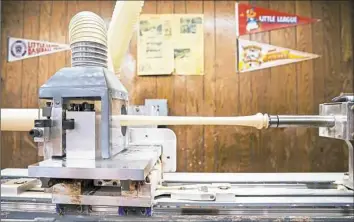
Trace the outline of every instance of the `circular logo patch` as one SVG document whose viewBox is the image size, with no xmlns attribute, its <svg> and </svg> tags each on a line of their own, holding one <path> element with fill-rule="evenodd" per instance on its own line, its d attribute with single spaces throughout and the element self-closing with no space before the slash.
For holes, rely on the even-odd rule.
<svg viewBox="0 0 354 222">
<path fill-rule="evenodd" d="M 14 42 L 11 47 L 11 52 L 12 56 L 16 57 L 17 58 L 23 57 L 26 53 L 27 52 L 26 48 L 26 44 L 22 41 L 20 40 L 18 40 Z"/>
</svg>

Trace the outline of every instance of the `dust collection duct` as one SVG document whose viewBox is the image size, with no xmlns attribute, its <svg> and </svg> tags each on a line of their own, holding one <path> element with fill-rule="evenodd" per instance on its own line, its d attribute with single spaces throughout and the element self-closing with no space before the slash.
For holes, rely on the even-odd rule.
<svg viewBox="0 0 354 222">
<path fill-rule="evenodd" d="M 69 26 L 69 38 L 72 54 L 72 67 L 90 67 L 92 66 L 97 67 L 102 67 L 107 68 L 108 53 L 107 44 L 107 30 L 106 25 L 103 19 L 95 13 L 87 11 L 82 11 L 75 15 L 71 20 Z"/>
</svg>

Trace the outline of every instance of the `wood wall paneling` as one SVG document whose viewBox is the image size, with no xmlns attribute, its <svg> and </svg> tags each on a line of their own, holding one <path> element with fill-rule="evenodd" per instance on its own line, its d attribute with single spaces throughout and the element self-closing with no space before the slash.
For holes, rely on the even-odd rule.
<svg viewBox="0 0 354 222">
<path fill-rule="evenodd" d="M 152 99 L 156 98 L 157 94 L 157 81 L 156 76 L 148 76 L 140 77 L 135 75 L 133 87 L 134 87 L 133 92 L 131 96 L 132 100 L 131 99 L 132 104 L 144 104 L 145 99 Z M 157 2 L 159 1 L 146 1 L 144 5 L 142 13 L 147 14 L 156 14 L 157 12 Z M 134 57 L 136 58 L 136 46 L 134 48 L 135 53 Z M 134 35 L 135 37 L 133 38 L 136 38 L 136 34 Z M 124 76 L 124 73 L 121 74 Z M 136 40 L 135 43 L 136 44 Z"/>
<path fill-rule="evenodd" d="M 151 98 L 168 99 L 169 115 L 194 115 L 217 116 L 251 115 L 258 112 L 274 114 L 318 114 L 318 104 L 328 101 L 341 92 L 353 92 L 353 66 L 352 13 L 352 3 L 348 1 L 252 1 L 243 1 L 254 5 L 321 19 L 318 23 L 254 34 L 243 38 L 313 53 L 321 55 L 320 58 L 304 62 L 245 73 L 236 74 L 235 61 L 237 53 L 235 27 L 234 1 L 146 1 L 142 12 L 146 14 L 184 13 L 204 13 L 204 76 L 147 76 L 141 77 L 136 75 L 137 48 L 137 33 L 134 34 L 119 74 L 123 83 L 130 92 L 130 104 L 143 104 L 145 99 Z M 278 129 L 258 130 L 242 127 L 224 127 L 176 126 L 171 128 L 177 134 L 177 171 L 235 172 L 342 171 L 347 168 L 347 149 L 342 141 L 318 137 L 318 129 Z M 2 108 L 37 107 L 37 89 L 52 75 L 59 69 L 72 63 L 70 52 L 61 52 L 50 55 L 10 63 L 6 63 L 8 36 L 68 43 L 67 27 L 73 15 L 80 11 L 87 10 L 98 13 L 108 24 L 113 11 L 114 1 L 3 1 L 2 6 L 2 48 L 1 52 Z M 12 132 L 3 132 L 1 140 L 1 167 L 24 167 L 38 160 L 35 145 L 26 133 Z"/>
<path fill-rule="evenodd" d="M 3 85 L 2 89 L 3 91 L 2 95 L 3 95 L 2 107 L 7 108 L 21 108 L 21 99 L 22 91 L 21 93 L 22 65 L 23 61 L 19 61 L 17 62 L 9 63 L 5 64 L 2 68 Z M 7 15 L 2 17 L 3 44 L 2 50 L 7 50 L 7 37 L 10 36 L 23 37 L 24 13 L 24 1 L 7 1 L 2 3 L 2 15 Z M 18 167 L 22 167 L 22 162 L 25 157 L 21 157 L 21 133 L 17 132 L 2 132 L 2 160 L 1 164 L 6 166 Z M 2 59 L 7 58 L 7 51 L 5 55 Z"/>
<path fill-rule="evenodd" d="M 296 65 L 297 77 L 297 114 L 303 114 L 301 115 L 311 114 L 315 114 L 313 100 L 314 100 L 314 96 L 312 88 L 314 84 L 313 71 L 313 60 L 309 60 L 303 62 Z M 294 161 L 298 159 L 304 159 L 306 163 L 299 165 L 299 171 L 309 171 L 311 167 L 310 168 L 310 164 L 309 157 L 310 151 L 313 147 L 312 138 L 316 136 L 317 130 L 308 128 L 297 128 L 296 133 L 297 143 Z M 308 25 L 304 25 L 296 27 L 296 49 L 300 51 L 309 52 L 313 52 L 312 41 L 312 24 Z M 311 8 L 311 3 L 308 1 L 296 1 L 296 9 L 295 7 L 296 14 L 307 17 L 312 17 Z"/>
<path fill-rule="evenodd" d="M 174 78 L 174 82 L 172 86 L 174 91 L 173 102 L 168 104 L 172 104 L 172 110 L 171 114 L 179 116 L 183 116 L 186 115 L 186 103 L 187 99 L 186 82 L 186 76 L 182 76 L 176 75 Z M 183 126 L 176 126 L 172 127 L 177 137 L 177 171 L 187 171 L 187 145 L 186 138 L 187 140 L 187 135 L 186 131 L 187 127 Z M 174 14 L 186 14 L 186 1 L 174 1 Z"/>
<path fill-rule="evenodd" d="M 272 99 L 270 103 L 270 108 L 273 114 L 287 114 L 296 113 L 296 75 L 295 64 L 288 64 L 290 65 L 275 67 L 270 69 L 271 73 L 271 92 Z M 272 155 L 276 157 L 274 168 L 275 171 L 287 171 L 291 160 L 291 153 L 296 152 L 295 144 L 296 140 L 294 135 L 296 131 L 294 128 L 287 128 L 283 129 L 274 129 L 271 136 L 272 142 Z M 286 29 L 274 30 L 270 32 L 270 44 L 293 49 L 296 48 L 295 29 L 296 28 L 292 27 Z M 295 1 L 270 1 L 270 8 L 276 10 L 291 13 L 295 13 Z M 297 171 L 298 164 L 294 164 L 291 169 Z"/>
<path fill-rule="evenodd" d="M 186 144 L 187 142 L 187 171 L 196 172 L 203 171 L 204 159 L 204 145 L 203 126 L 188 126 L 186 131 L 187 133 Z M 203 76 L 188 76 L 186 79 L 186 90 L 187 100 L 185 101 L 186 105 L 186 115 L 191 116 L 202 116 L 203 100 Z M 203 14 L 203 1 L 186 1 L 186 14 Z"/>
<path fill-rule="evenodd" d="M 312 1 L 311 4 L 312 16 L 315 18 L 321 19 L 321 22 L 315 23 L 312 25 L 313 29 L 312 34 L 312 44 L 313 52 L 322 56 L 320 58 L 313 61 L 313 72 L 314 84 L 312 89 L 314 96 L 314 112 L 317 113 L 319 112 L 319 108 L 318 104 L 325 102 L 324 96 L 325 86 L 325 82 L 324 80 L 325 70 L 323 58 L 324 56 L 324 38 L 323 34 L 324 30 L 323 15 L 323 7 L 325 3 L 324 1 Z M 319 156 L 323 155 L 323 145 L 326 139 L 317 137 L 315 135 L 313 145 L 314 148 L 310 150 L 311 169 L 315 171 L 321 171 L 325 166 L 325 159 L 318 159 L 318 155 Z"/>
<path fill-rule="evenodd" d="M 271 88 L 271 76 L 270 69 L 263 69 L 248 73 L 244 74 L 250 74 L 252 88 L 252 92 L 256 108 L 256 112 L 271 113 L 270 106 L 271 101 L 272 97 L 270 93 Z M 252 170 L 258 172 L 263 171 L 270 172 L 274 171 L 275 159 L 271 152 L 271 143 L 266 141 L 271 141 L 272 135 L 272 130 L 262 130 L 254 134 L 255 139 L 258 143 L 258 144 L 253 151 L 252 156 Z M 250 36 L 250 40 L 270 44 L 270 37 L 269 32 L 263 32 L 261 33 L 257 33 Z M 252 4 L 260 7 L 269 8 L 269 1 L 253 1 Z"/>
<path fill-rule="evenodd" d="M 340 4 L 337 2 L 326 2 L 323 7 L 323 21 L 324 51 L 323 58 L 325 71 L 324 78 L 325 83 L 324 98 L 327 101 L 329 101 L 343 91 L 343 87 L 342 82 L 337 82 L 341 80 L 341 60 L 341 47 L 338 47 L 338 43 L 340 43 L 340 35 L 341 37 L 340 29 L 341 25 L 340 24 L 341 19 L 340 10 Z M 344 157 L 344 141 L 334 140 L 329 143 L 325 142 L 323 148 L 323 152 L 326 158 L 325 167 L 328 171 L 332 171 L 337 168 L 343 168 L 348 161 L 341 161 Z M 328 138 L 318 138 L 324 141 L 328 141 Z M 333 147 L 337 147 L 337 149 L 333 149 Z"/>
<path fill-rule="evenodd" d="M 215 116 L 216 108 L 215 100 L 216 88 L 215 55 L 215 1 L 203 1 L 204 19 L 204 66 L 205 74 L 204 79 L 203 96 L 204 100 L 203 103 L 202 112 L 203 116 Z M 204 146 L 203 165 L 204 169 L 201 171 L 208 172 L 215 172 L 216 151 L 215 147 L 216 141 L 216 132 L 214 126 L 205 126 L 204 129 L 204 135 L 203 148 Z"/>
<path fill-rule="evenodd" d="M 242 171 L 248 171 L 251 165 L 251 161 L 255 160 L 257 150 L 259 145 L 257 136 L 259 132 L 259 130 L 252 128 L 244 128 L 238 132 L 237 137 L 238 151 L 237 151 L 240 158 L 240 163 L 239 170 L 242 169 Z M 251 113 L 257 113 L 257 101 L 255 95 L 254 89 L 256 85 L 253 81 L 253 76 L 257 75 L 258 71 L 248 73 L 239 73 L 239 100 L 238 105 L 240 109 L 239 115 L 248 115 Z M 251 35 L 240 36 L 240 39 L 251 40 Z M 247 4 L 254 4 L 250 1 L 240 1 L 240 3 Z M 238 47 L 237 52 L 238 54 Z"/>
<path fill-rule="evenodd" d="M 39 39 L 45 41 L 50 41 L 51 18 L 52 14 L 53 5 L 52 1 L 41 1 L 40 6 L 40 16 L 39 14 L 40 19 L 39 32 Z M 38 86 L 36 87 L 39 87 L 45 83 L 46 81 L 51 75 L 49 68 L 50 67 L 49 62 L 49 56 L 42 56 L 38 58 L 39 62 L 38 73 Z"/>
<path fill-rule="evenodd" d="M 21 88 L 21 107 L 28 108 L 34 108 L 38 107 L 38 68 L 39 58 L 34 58 L 30 60 L 23 60 L 22 65 L 22 76 L 20 90 Z M 40 17 L 38 16 L 40 13 L 40 1 L 24 1 L 24 16 L 23 31 L 23 37 L 29 39 L 39 39 L 39 33 Z M 33 140 L 27 132 L 20 132 L 21 140 L 21 150 L 19 154 L 21 160 L 21 164 L 29 165 L 37 161 L 37 147 Z"/>
<path fill-rule="evenodd" d="M 215 70 L 216 74 L 216 90 L 215 94 L 216 106 L 215 116 L 234 116 L 238 115 L 240 111 L 239 104 L 239 75 L 236 74 L 235 65 L 236 44 L 235 37 L 234 1 L 215 1 L 215 15 L 216 19 L 215 24 L 215 60 L 216 66 Z M 241 160 L 238 150 L 239 146 L 238 141 L 238 133 L 241 129 L 237 127 L 225 126 L 219 126 L 215 128 L 217 132 L 216 146 L 217 152 L 216 171 L 224 172 L 229 171 L 240 171 L 239 167 Z"/>
</svg>

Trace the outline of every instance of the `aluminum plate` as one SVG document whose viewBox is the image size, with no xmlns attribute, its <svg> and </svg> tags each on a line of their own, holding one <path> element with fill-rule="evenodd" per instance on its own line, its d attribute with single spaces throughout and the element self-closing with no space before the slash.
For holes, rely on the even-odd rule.
<svg viewBox="0 0 354 222">
<path fill-rule="evenodd" d="M 129 147 L 121 152 L 111 159 L 103 160 L 62 159 L 48 159 L 28 167 L 28 176 L 32 177 L 57 178 L 66 178 L 70 179 L 74 178 L 79 179 L 113 179 L 124 180 L 143 181 L 157 162 L 161 154 L 161 146 L 155 146 L 147 147 L 141 146 L 136 146 L 132 147 Z"/>
</svg>

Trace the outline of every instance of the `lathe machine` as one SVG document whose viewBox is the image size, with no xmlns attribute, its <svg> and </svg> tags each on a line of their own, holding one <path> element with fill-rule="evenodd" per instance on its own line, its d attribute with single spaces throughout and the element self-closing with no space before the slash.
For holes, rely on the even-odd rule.
<svg viewBox="0 0 354 222">
<path fill-rule="evenodd" d="M 39 89 L 40 108 L 29 129 L 29 133 L 38 145 L 38 153 L 44 160 L 29 166 L 28 169 L 5 169 L 1 171 L 2 180 L 1 189 L 1 221 L 116 221 L 120 220 L 137 221 L 148 220 L 155 221 L 178 220 L 259 220 L 267 218 L 280 219 L 299 219 L 352 221 L 354 217 L 353 186 L 354 95 L 344 94 L 328 103 L 320 104 L 320 115 L 300 116 L 257 114 L 253 116 L 233 117 L 177 117 L 161 115 L 161 109 L 167 109 L 159 101 L 140 107 L 144 111 L 137 115 L 138 107 L 128 105 L 128 92 L 115 75 L 103 67 L 72 67 L 59 70 Z M 349 172 L 339 173 L 190 173 L 176 172 L 176 136 L 171 129 L 156 127 L 160 125 L 237 125 L 255 127 L 259 129 L 273 127 L 319 127 L 319 136 L 343 140 L 349 147 Z M 4 120 L 2 128 L 6 127 L 5 121 L 6 117 L 2 111 Z"/>
</svg>

